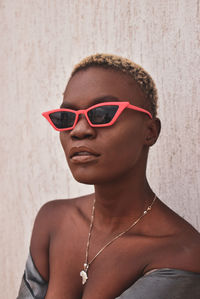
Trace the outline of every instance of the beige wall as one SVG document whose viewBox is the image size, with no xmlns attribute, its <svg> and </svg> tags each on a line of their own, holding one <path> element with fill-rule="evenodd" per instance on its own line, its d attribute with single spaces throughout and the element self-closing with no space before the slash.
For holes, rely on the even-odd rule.
<svg viewBox="0 0 200 299">
<path fill-rule="evenodd" d="M 19 285 L 28 251 L 30 236 L 34 218 L 39 208 L 44 202 L 57 198 L 65 198 L 89 192 L 93 188 L 75 183 L 66 167 L 64 155 L 59 144 L 58 136 L 41 116 L 41 112 L 59 106 L 67 79 L 74 63 L 84 56 L 97 52 L 115 53 L 129 57 L 145 67 L 153 76 L 158 86 L 160 107 L 159 114 L 162 121 L 162 132 L 159 141 L 151 150 L 148 171 L 149 179 L 159 197 L 200 230 L 200 150 L 200 104 L 199 79 L 200 69 L 199 48 L 200 44 L 199 11 L 200 4 L 198 0 L 75 0 L 15 0 L 0 0 L 0 7 L 0 46 L 0 77 L 1 151 L 0 160 L 1 182 L 1 197 L 0 216 L 1 230 L 0 263 L 1 267 L 0 288 L 1 299 L 15 298 Z"/>
</svg>

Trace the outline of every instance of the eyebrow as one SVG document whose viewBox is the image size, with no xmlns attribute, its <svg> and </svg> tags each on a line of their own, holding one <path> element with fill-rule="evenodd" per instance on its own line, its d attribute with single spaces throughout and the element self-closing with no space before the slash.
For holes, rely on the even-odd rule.
<svg viewBox="0 0 200 299">
<path fill-rule="evenodd" d="M 89 107 L 94 105 L 97 104 L 104 102 L 119 101 L 120 101 L 119 98 L 116 97 L 111 95 L 106 95 L 92 99 L 92 101 L 90 103 Z M 67 108 L 75 110 L 81 109 L 78 106 L 67 102 L 63 102 L 60 107 L 61 108 Z"/>
</svg>

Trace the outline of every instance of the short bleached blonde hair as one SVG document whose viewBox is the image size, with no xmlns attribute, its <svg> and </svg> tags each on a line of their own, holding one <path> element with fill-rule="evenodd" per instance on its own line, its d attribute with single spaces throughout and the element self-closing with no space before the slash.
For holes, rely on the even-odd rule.
<svg viewBox="0 0 200 299">
<path fill-rule="evenodd" d="M 158 96 L 156 87 L 154 82 L 151 76 L 139 65 L 126 58 L 120 56 L 109 54 L 99 53 L 101 54 L 97 54 L 91 55 L 85 58 L 78 63 L 74 68 L 71 74 L 71 78 L 80 70 L 86 69 L 92 66 L 100 66 L 104 68 L 108 68 L 123 72 L 131 76 L 137 84 L 138 84 L 145 95 L 145 97 L 148 101 L 148 105 L 151 113 L 154 118 L 157 114 L 157 104 Z"/>
</svg>

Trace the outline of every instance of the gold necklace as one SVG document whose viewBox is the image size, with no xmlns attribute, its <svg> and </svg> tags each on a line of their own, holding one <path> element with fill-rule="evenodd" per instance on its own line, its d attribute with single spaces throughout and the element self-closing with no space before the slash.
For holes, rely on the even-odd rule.
<svg viewBox="0 0 200 299">
<path fill-rule="evenodd" d="M 95 205 L 96 199 L 94 199 L 94 200 L 91 217 L 90 225 L 87 243 L 86 250 L 86 254 L 84 266 L 84 271 L 83 269 L 80 273 L 81 278 L 82 276 L 82 284 L 84 285 L 86 282 L 88 278 L 87 272 L 88 272 L 89 267 L 91 264 L 103 250 L 107 247 L 117 239 L 124 235 L 126 233 L 138 223 L 152 208 L 153 205 L 157 197 L 156 198 L 156 194 L 152 202 L 137 220 L 136 220 L 124 231 L 123 231 L 117 235 L 103 246 L 91 260 L 89 263 L 88 260 L 89 249 L 91 234 L 93 226 L 95 209 Z"/>
</svg>

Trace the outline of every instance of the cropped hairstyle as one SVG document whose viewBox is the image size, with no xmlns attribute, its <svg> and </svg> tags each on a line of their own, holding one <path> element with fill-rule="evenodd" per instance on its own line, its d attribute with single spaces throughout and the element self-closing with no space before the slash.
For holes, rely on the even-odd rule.
<svg viewBox="0 0 200 299">
<path fill-rule="evenodd" d="M 74 68 L 71 74 L 71 78 L 80 70 L 86 69 L 92 66 L 100 66 L 104 68 L 114 69 L 115 70 L 120 71 L 129 75 L 130 75 L 139 86 L 144 93 L 148 106 L 153 117 L 156 117 L 157 113 L 157 98 L 158 100 L 157 90 L 154 82 L 150 75 L 139 65 L 126 58 L 120 56 L 108 54 L 104 54 L 95 54 L 87 57 L 80 61 Z"/>
</svg>

